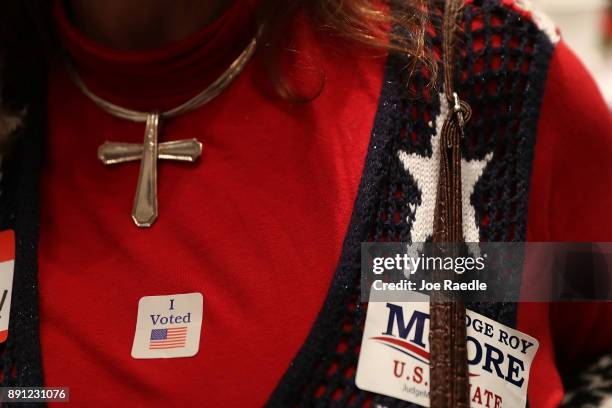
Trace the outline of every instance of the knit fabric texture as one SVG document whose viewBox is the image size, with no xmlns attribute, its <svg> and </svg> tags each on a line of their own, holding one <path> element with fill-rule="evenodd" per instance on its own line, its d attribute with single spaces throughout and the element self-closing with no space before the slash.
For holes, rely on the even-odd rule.
<svg viewBox="0 0 612 408">
<path fill-rule="evenodd" d="M 360 188 L 340 261 L 322 309 L 306 341 L 269 400 L 269 406 L 384 407 L 410 407 L 409 403 L 359 390 L 355 385 L 355 374 L 367 305 L 360 303 L 360 244 L 365 241 L 380 242 L 398 241 L 415 242 L 429 239 L 429 213 L 432 206 L 432 174 L 438 126 L 448 108 L 440 95 L 442 83 L 430 84 L 430 72 L 420 68 L 407 80 L 405 69 L 409 61 L 397 55 L 390 54 Z M 458 49 L 455 88 L 472 107 L 473 117 L 466 128 L 461 150 L 465 163 L 464 180 L 469 189 L 464 191 L 463 214 L 468 241 L 525 241 L 528 195 L 537 124 L 548 64 L 555 42 L 550 30 L 542 29 L 521 5 L 509 6 L 505 0 L 474 0 L 465 5 Z M 5 175 L 0 182 L 0 229 L 14 228 L 16 235 L 16 265 L 10 330 L 7 343 L 0 344 L 0 386 L 35 386 L 43 384 L 38 325 L 37 262 L 39 183 L 45 124 L 45 106 L 30 108 L 12 161 L 5 163 Z M 469 304 L 471 309 L 510 326 L 515 324 L 516 304 Z M 435 56 L 441 55 L 440 30 L 444 4 L 432 3 L 426 41 Z"/>
<path fill-rule="evenodd" d="M 448 107 L 440 95 L 442 88 L 440 81 L 432 87 L 428 70 L 417 70 L 407 82 L 405 68 L 410 62 L 399 56 L 390 55 L 364 172 L 342 256 L 325 303 L 307 340 L 269 401 L 269 406 L 372 407 L 411 407 L 416 405 L 358 389 L 354 383 L 367 306 L 360 302 L 360 242 L 419 242 L 431 239 L 436 180 L 433 169 L 441 124 Z M 548 66 L 556 40 L 540 27 L 521 4 L 511 7 L 497 0 L 470 1 L 464 8 L 458 50 L 454 89 L 472 106 L 473 116 L 467 125 L 462 143 L 462 176 L 464 185 L 463 219 L 467 241 L 494 241 L 520 242 L 526 239 L 528 196 L 538 117 Z M 516 304 L 511 303 L 469 304 L 468 308 L 512 327 L 516 324 Z M 426 42 L 440 63 L 443 2 L 431 3 Z M 472 191 L 466 194 L 466 184 L 471 184 Z"/>
</svg>

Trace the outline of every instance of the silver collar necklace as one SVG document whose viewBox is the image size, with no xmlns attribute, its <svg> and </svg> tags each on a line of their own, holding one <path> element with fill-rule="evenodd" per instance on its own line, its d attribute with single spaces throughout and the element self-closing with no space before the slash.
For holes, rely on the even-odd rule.
<svg viewBox="0 0 612 408">
<path fill-rule="evenodd" d="M 98 148 L 98 157 L 105 165 L 141 160 L 139 177 L 132 212 L 132 218 L 137 227 L 149 227 L 154 223 L 158 216 L 157 183 L 157 159 L 164 159 L 194 162 L 202 153 L 202 143 L 195 138 L 158 143 L 161 120 L 168 120 L 191 111 L 207 103 L 223 92 L 242 71 L 254 53 L 257 45 L 257 36 L 251 40 L 249 44 L 222 74 L 204 90 L 180 105 L 169 110 L 163 111 L 144 112 L 128 109 L 112 103 L 95 94 L 87 87 L 68 58 L 67 63 L 69 75 L 78 88 L 93 102 L 99 107 L 113 116 L 129 121 L 146 124 L 143 144 L 106 142 Z"/>
</svg>

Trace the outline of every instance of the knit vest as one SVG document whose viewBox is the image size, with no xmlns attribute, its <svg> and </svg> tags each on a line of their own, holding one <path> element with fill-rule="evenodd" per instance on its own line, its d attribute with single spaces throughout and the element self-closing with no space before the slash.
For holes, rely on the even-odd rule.
<svg viewBox="0 0 612 408">
<path fill-rule="evenodd" d="M 427 167 L 439 140 L 441 124 L 448 107 L 441 93 L 441 80 L 431 81 L 431 73 L 420 68 L 407 79 L 405 67 L 410 64 L 403 55 L 391 54 L 388 58 L 377 112 L 358 193 L 339 262 L 328 293 L 309 335 L 268 401 L 269 406 L 364 407 L 368 406 L 409 407 L 413 404 L 358 389 L 354 382 L 367 305 L 360 302 L 360 251 L 362 242 L 421 242 L 430 239 L 432 221 L 427 216 L 435 204 L 435 176 L 424 177 L 412 166 L 416 161 Z M 473 189 L 463 199 L 464 236 L 467 242 L 482 241 L 522 242 L 526 239 L 528 197 L 539 113 L 549 62 L 558 36 L 545 19 L 529 10 L 518 0 L 470 0 L 464 8 L 456 63 L 454 88 L 473 109 L 473 117 L 466 126 L 461 148 L 463 159 L 476 164 Z M 37 254 L 40 202 L 39 183 L 45 140 L 46 106 L 30 107 L 17 137 L 12 158 L 5 162 L 0 181 L 0 229 L 14 229 L 16 236 L 16 256 L 8 340 L 0 345 L 0 386 L 43 386 L 39 325 L 37 273 Z M 516 304 L 511 303 L 469 304 L 470 309 L 511 327 L 516 323 Z M 435 57 L 441 55 L 441 32 L 443 2 L 430 3 L 426 44 Z"/>
</svg>

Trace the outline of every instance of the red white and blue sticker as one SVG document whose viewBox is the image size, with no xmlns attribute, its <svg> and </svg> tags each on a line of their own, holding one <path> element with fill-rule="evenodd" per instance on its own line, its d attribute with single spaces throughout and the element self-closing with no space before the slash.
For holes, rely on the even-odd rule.
<svg viewBox="0 0 612 408">
<path fill-rule="evenodd" d="M 11 300 L 15 258 L 15 236 L 12 230 L 0 231 L 0 343 L 6 341 L 8 334 L 9 322 L 11 306 Z"/>
<path fill-rule="evenodd" d="M 139 302 L 136 328 L 131 355 L 136 359 L 171 358 L 190 357 L 198 354 L 202 321 L 203 297 L 201 293 L 182 294 L 142 297 Z"/>
<path fill-rule="evenodd" d="M 429 301 L 423 294 L 424 302 L 369 302 L 355 383 L 361 389 L 396 398 L 429 407 Z M 470 399 L 472 408 L 525 407 L 530 368 L 539 346 L 538 341 L 534 338 L 479 314 L 468 310 L 466 319 L 467 331 L 467 344 L 470 384 Z"/>
</svg>

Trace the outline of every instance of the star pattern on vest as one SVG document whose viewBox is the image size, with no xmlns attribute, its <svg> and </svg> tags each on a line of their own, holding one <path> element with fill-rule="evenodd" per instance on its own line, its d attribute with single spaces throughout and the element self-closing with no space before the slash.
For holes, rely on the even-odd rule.
<svg viewBox="0 0 612 408">
<path fill-rule="evenodd" d="M 448 103 L 444 95 L 440 93 L 440 112 L 435 121 L 435 133 L 431 138 L 432 152 L 431 157 L 399 150 L 398 155 L 405 171 L 411 174 L 421 194 L 420 201 L 416 206 L 411 205 L 411 210 L 414 217 L 411 233 L 411 242 L 416 243 L 424 242 L 433 235 L 433 225 L 440 160 L 439 146 L 442 132 L 443 123 L 449 112 Z M 489 153 L 481 160 L 469 160 L 461 159 L 462 189 L 463 234 L 465 242 L 480 242 L 480 230 L 476 220 L 475 209 L 470 200 L 476 184 L 482 175 L 486 166 L 492 158 L 493 153 Z"/>
</svg>

